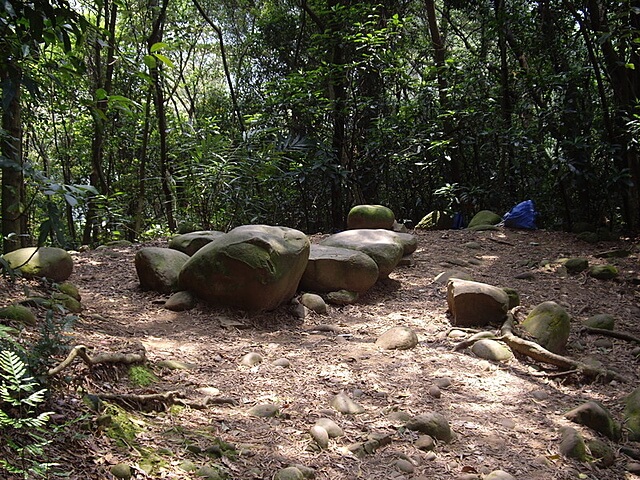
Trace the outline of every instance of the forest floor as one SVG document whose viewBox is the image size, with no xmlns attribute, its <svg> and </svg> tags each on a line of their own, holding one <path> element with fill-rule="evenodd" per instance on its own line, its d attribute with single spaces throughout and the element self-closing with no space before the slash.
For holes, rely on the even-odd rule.
<svg viewBox="0 0 640 480">
<path fill-rule="evenodd" d="M 133 478 L 202 479 L 190 470 L 204 466 L 221 469 L 232 479 L 271 479 L 279 469 L 295 463 L 315 469 L 315 479 L 478 479 L 499 468 L 522 480 L 615 479 L 640 479 L 627 470 L 633 460 L 618 451 L 621 444 L 638 450 L 640 446 L 624 439 L 611 445 L 617 458 L 609 469 L 568 459 L 559 455 L 560 427 L 571 424 L 587 438 L 598 438 L 598 434 L 568 421 L 563 414 L 588 400 L 600 401 L 620 422 L 624 399 L 640 382 L 638 344 L 580 332 L 581 321 L 596 313 L 610 313 L 616 318 L 616 330 L 640 337 L 639 245 L 629 239 L 594 245 L 578 241 L 574 235 L 556 232 L 506 230 L 482 232 L 458 231 L 416 232 L 419 244 L 411 266 L 400 267 L 351 306 L 330 306 L 327 315 L 312 314 L 303 320 L 295 318 L 287 305 L 271 312 L 252 315 L 202 304 L 187 312 L 172 312 L 163 308 L 164 296 L 140 290 L 134 266 L 134 253 L 144 245 L 104 248 L 74 254 L 75 269 L 70 281 L 79 287 L 84 308 L 72 335 L 72 344 L 86 344 L 93 353 L 128 351 L 144 346 L 149 366 L 158 378 L 147 387 L 135 386 L 123 368 L 95 367 L 90 371 L 79 359 L 62 373 L 78 386 L 52 404 L 62 418 L 86 412 L 84 421 L 70 426 L 53 448 L 71 478 L 108 479 L 111 465 L 123 462 L 133 467 Z M 440 272 L 453 269 L 466 272 L 476 281 L 517 289 L 524 311 L 550 299 L 564 306 L 573 319 L 567 356 L 599 362 L 629 379 L 628 383 L 591 381 L 575 373 L 563 373 L 522 356 L 505 363 L 494 363 L 475 357 L 469 350 L 453 351 L 459 339 L 449 335 L 453 325 L 447 313 L 446 286 L 433 281 Z M 79 399 L 79 389 L 97 394 L 145 394 L 178 391 L 192 405 L 158 412 L 129 408 L 123 411 L 135 427 L 135 436 L 117 439 Z M 445 415 L 455 435 L 451 443 L 438 442 L 433 452 L 423 451 L 415 444 L 419 434 L 406 429 L 393 411 L 417 415 L 431 411 Z M 587 257 L 590 264 L 615 263 L 621 275 L 616 280 L 600 281 L 583 274 L 567 275 L 555 260 L 565 257 Z M 420 339 L 416 348 L 403 351 L 380 350 L 374 343 L 378 336 L 393 326 L 410 326 Z M 345 435 L 330 440 L 328 449 L 317 449 L 308 432 L 319 417 L 331 417 L 343 430 Z M 330 398 L 343 391 L 366 409 L 361 415 L 343 415 L 330 408 Z M 379 447 L 360 457 L 349 450 L 350 445 L 370 439 L 372 434 L 385 439 Z M 246 414 L 251 407 L 266 403 L 279 405 L 278 415 L 260 419 Z M 631 250 L 630 257 L 604 260 L 596 254 L 616 247 Z M 264 361 L 251 367 L 240 364 L 242 357 L 252 351 L 261 355 Z M 160 366 L 167 359 L 184 363 L 188 369 L 173 369 Z M 217 399 L 198 409 L 194 406 L 203 393 Z M 288 358 L 290 368 L 273 365 L 274 359 Z"/>
</svg>

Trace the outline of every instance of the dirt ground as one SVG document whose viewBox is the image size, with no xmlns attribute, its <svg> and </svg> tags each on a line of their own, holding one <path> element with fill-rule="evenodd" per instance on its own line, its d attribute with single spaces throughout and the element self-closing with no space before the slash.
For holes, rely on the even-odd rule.
<svg viewBox="0 0 640 480">
<path fill-rule="evenodd" d="M 331 306 L 328 315 L 311 314 L 303 320 L 293 317 L 288 306 L 254 315 L 202 304 L 190 311 L 175 313 L 162 308 L 166 296 L 140 290 L 132 258 L 142 245 L 98 249 L 74 254 L 75 270 L 70 280 L 80 288 L 84 309 L 75 328 L 72 344 L 86 344 L 92 353 L 126 351 L 144 346 L 149 364 L 159 380 L 144 388 L 132 385 L 123 369 L 88 369 L 78 360 L 64 374 L 80 388 L 91 393 L 147 394 L 177 391 L 192 405 L 159 412 L 126 411 L 139 429 L 134 440 L 119 446 L 95 420 L 97 415 L 88 410 L 74 390 L 58 401 L 60 416 L 71 415 L 71 411 L 88 413 L 88 427 L 71 426 L 63 445 L 56 446 L 71 478 L 108 479 L 110 466 L 122 462 L 132 465 L 135 478 L 202 479 L 186 467 L 219 467 L 232 479 L 271 479 L 279 469 L 297 463 L 315 469 L 315 479 L 478 479 L 499 468 L 520 480 L 640 479 L 626 469 L 633 460 L 619 451 L 620 445 L 640 450 L 640 445 L 623 439 L 617 444 L 565 419 L 564 413 L 588 400 L 600 401 L 620 422 L 624 397 L 637 387 L 640 374 L 637 343 L 580 332 L 581 321 L 597 313 L 611 313 L 616 319 L 616 330 L 640 337 L 640 280 L 637 244 L 629 239 L 593 245 L 576 240 L 574 235 L 555 232 L 506 230 L 481 232 L 461 231 L 417 232 L 419 244 L 411 265 L 397 268 L 387 280 L 380 282 L 353 306 Z M 626 382 L 587 381 L 577 373 L 564 373 L 521 356 L 502 364 L 478 359 L 468 350 L 452 351 L 459 339 L 450 336 L 451 320 L 447 314 L 446 287 L 433 279 L 446 269 L 467 272 L 477 281 L 517 289 L 525 313 L 542 301 L 553 300 L 566 308 L 573 320 L 567 356 L 601 362 L 630 380 Z M 560 426 L 575 426 L 587 439 L 598 438 L 611 445 L 617 461 L 609 469 L 568 459 L 559 455 Z M 416 415 L 432 411 L 446 416 L 456 437 L 451 443 L 438 442 L 432 454 L 416 447 L 417 433 L 405 429 L 393 411 Z M 620 271 L 619 279 L 602 281 L 583 274 L 567 276 L 555 259 L 586 256 L 591 264 L 614 263 Z M 404 351 L 382 351 L 374 345 L 377 337 L 394 325 L 413 328 L 420 340 L 416 348 Z M 331 439 L 327 450 L 316 449 L 308 431 L 319 417 L 330 417 L 344 430 L 344 436 Z M 343 391 L 366 409 L 359 415 L 341 415 L 330 407 L 330 398 Z M 388 440 L 370 454 L 355 456 L 348 446 L 368 439 L 374 433 Z M 252 406 L 267 403 L 279 405 L 279 414 L 268 419 L 246 415 Z M 596 254 L 615 248 L 631 250 L 627 258 L 602 259 Z M 239 362 L 249 351 L 261 354 L 263 362 L 249 368 Z M 168 359 L 186 363 L 189 369 L 169 369 L 157 364 Z M 216 400 L 199 409 L 193 405 L 205 392 Z M 291 361 L 289 369 L 272 364 L 280 357 Z M 154 469 L 149 475 L 141 467 L 153 457 Z M 224 442 L 236 446 L 230 455 Z M 434 394 L 433 385 L 440 385 L 440 396 Z"/>
</svg>

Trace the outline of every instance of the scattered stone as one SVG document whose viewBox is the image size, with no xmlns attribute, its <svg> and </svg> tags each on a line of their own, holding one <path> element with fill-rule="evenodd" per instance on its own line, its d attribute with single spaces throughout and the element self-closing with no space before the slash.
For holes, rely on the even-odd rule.
<svg viewBox="0 0 640 480">
<path fill-rule="evenodd" d="M 415 467 L 410 461 L 403 459 L 399 459 L 395 461 L 395 465 L 398 470 L 404 473 L 410 473 L 408 474 L 414 473 L 415 469 Z"/>
<path fill-rule="evenodd" d="M 574 458 L 580 461 L 587 461 L 586 446 L 584 440 L 580 433 L 576 429 L 569 427 L 564 427 L 560 429 L 561 436 L 561 440 L 559 448 L 561 454 L 568 458 Z"/>
<path fill-rule="evenodd" d="M 186 472 L 195 472 L 198 468 L 196 464 L 190 460 L 186 459 L 188 460 L 184 460 L 180 463 L 179 468 Z"/>
<path fill-rule="evenodd" d="M 476 250 L 480 250 L 482 247 L 483 246 L 479 243 L 474 241 L 470 241 L 463 244 L 464 247 L 469 249 Z"/>
<path fill-rule="evenodd" d="M 365 412 L 364 407 L 351 399 L 346 393 L 342 392 L 333 397 L 330 403 L 333 408 L 339 412 L 345 414 L 360 414 Z"/>
<path fill-rule="evenodd" d="M 469 274 L 462 271 L 456 270 L 448 270 L 438 274 L 434 279 L 434 283 L 441 285 L 445 285 L 452 279 L 456 278 L 462 280 L 472 281 L 473 279 Z"/>
<path fill-rule="evenodd" d="M 340 291 L 329 292 L 327 295 L 327 301 L 332 304 L 337 305 L 350 305 L 356 303 L 359 297 L 358 293 L 345 290 L 338 290 Z"/>
<path fill-rule="evenodd" d="M 607 280 L 615 278 L 618 276 L 618 271 L 616 267 L 612 265 L 596 265 L 589 268 L 589 275 L 594 278 L 602 280 Z"/>
<path fill-rule="evenodd" d="M 602 329 L 609 330 L 614 330 L 615 324 L 615 316 L 608 314 L 597 314 L 590 317 L 583 321 L 584 325 L 589 327 Z"/>
<path fill-rule="evenodd" d="M 502 217 L 494 212 L 487 210 L 482 210 L 475 214 L 468 224 L 468 228 L 472 229 L 473 227 L 482 226 L 494 226 L 498 224 L 502 221 Z"/>
<path fill-rule="evenodd" d="M 629 462 L 626 467 L 628 472 L 636 475 L 640 475 L 640 462 Z"/>
<path fill-rule="evenodd" d="M 434 461 L 437 457 L 437 455 L 432 451 L 429 452 L 428 451 L 424 457 L 425 462 L 426 461 Z"/>
<path fill-rule="evenodd" d="M 471 350 L 474 354 L 480 358 L 493 361 L 502 362 L 511 360 L 514 356 L 510 348 L 503 343 L 495 340 L 487 339 L 482 339 L 477 341 L 472 345 Z"/>
<path fill-rule="evenodd" d="M 179 291 L 170 296 L 170 298 L 165 302 L 164 307 L 165 309 L 178 312 L 192 309 L 196 306 L 197 302 L 196 298 L 188 291 Z"/>
<path fill-rule="evenodd" d="M 300 303 L 312 311 L 319 314 L 327 314 L 327 306 L 324 300 L 320 295 L 309 293 L 304 293 L 300 298 Z"/>
<path fill-rule="evenodd" d="M 286 358 L 282 357 L 282 358 L 277 359 L 272 362 L 272 365 L 284 368 L 290 368 L 291 366 L 291 362 Z"/>
<path fill-rule="evenodd" d="M 452 380 L 448 377 L 440 377 L 442 378 L 437 378 L 433 379 L 433 383 L 442 389 L 445 389 L 452 385 Z"/>
<path fill-rule="evenodd" d="M 598 258 L 623 258 L 627 257 L 631 255 L 631 251 L 626 249 L 616 248 L 610 250 L 597 253 L 594 256 Z"/>
<path fill-rule="evenodd" d="M 497 287 L 482 283 L 468 281 L 452 278 L 449 282 L 447 288 L 447 303 L 452 316 L 452 323 L 457 326 L 484 326 L 492 322 L 501 324 L 507 312 L 510 299 L 505 291 Z"/>
<path fill-rule="evenodd" d="M 69 282 L 63 282 L 59 284 L 58 283 L 57 288 L 59 292 L 66 294 L 70 296 L 79 302 L 81 301 L 81 296 L 78 288 L 73 283 Z"/>
<path fill-rule="evenodd" d="M 311 436 L 320 448 L 324 449 L 328 448 L 329 435 L 326 429 L 319 425 L 314 425 L 309 432 Z"/>
<path fill-rule="evenodd" d="M 24 324 L 30 326 L 34 326 L 38 323 L 35 314 L 29 308 L 22 305 L 14 305 L 16 304 L 0 308 L 0 319 L 4 319 L 16 321 Z"/>
<path fill-rule="evenodd" d="M 315 471 L 313 468 L 305 466 L 306 465 L 297 464 L 293 464 L 295 465 L 289 465 L 296 468 L 302 473 L 304 478 L 307 479 L 311 479 L 315 478 Z"/>
<path fill-rule="evenodd" d="M 347 229 L 385 229 L 392 230 L 395 219 L 393 211 L 387 207 L 380 205 L 357 205 L 350 210 L 347 217 Z"/>
<path fill-rule="evenodd" d="M 490 472 L 488 475 L 484 476 L 483 480 L 517 480 L 513 476 L 506 472 L 502 470 L 497 470 Z"/>
<path fill-rule="evenodd" d="M 415 444 L 416 448 L 425 451 L 431 451 L 435 449 L 435 440 L 429 435 L 422 435 L 416 440 Z"/>
<path fill-rule="evenodd" d="M 589 268 L 589 261 L 585 258 L 580 257 L 578 258 L 570 258 L 562 262 L 568 273 L 576 274 L 584 271 Z"/>
<path fill-rule="evenodd" d="M 608 338 L 597 338 L 594 342 L 595 347 L 603 349 L 608 350 L 612 349 L 614 345 L 612 340 Z"/>
<path fill-rule="evenodd" d="M 560 353 L 565 349 L 570 333 L 570 318 L 567 312 L 559 305 L 552 301 L 547 301 L 536 306 L 522 323 L 522 327 L 531 335 L 534 337 L 536 342 L 548 350 L 554 353 Z"/>
<path fill-rule="evenodd" d="M 417 416 L 406 423 L 406 428 L 410 430 L 417 431 L 424 434 L 429 435 L 437 440 L 441 440 L 447 443 L 452 440 L 453 436 L 449 423 L 443 415 L 435 412 L 429 412 Z"/>
<path fill-rule="evenodd" d="M 247 414 L 251 416 L 259 417 L 264 418 L 272 417 L 276 416 L 279 412 L 279 406 L 274 404 L 258 404 L 248 410 Z"/>
<path fill-rule="evenodd" d="M 327 432 L 329 438 L 336 438 L 344 435 L 343 430 L 332 420 L 328 418 L 323 417 L 318 419 L 314 424 L 321 427 Z"/>
<path fill-rule="evenodd" d="M 447 230 L 453 227 L 453 217 L 445 212 L 436 210 L 429 213 L 422 218 L 416 226 L 415 228 L 419 230 L 421 229 L 428 230 Z"/>
<path fill-rule="evenodd" d="M 398 326 L 390 329 L 383 333 L 376 341 L 376 345 L 381 348 L 388 350 L 398 349 L 399 350 L 405 350 L 414 348 L 418 343 L 418 339 L 416 333 L 409 327 Z"/>
<path fill-rule="evenodd" d="M 586 445 L 591 455 L 594 459 L 599 467 L 603 468 L 607 468 L 613 465 L 615 461 L 615 453 L 605 442 L 595 439 L 591 440 L 587 440 Z"/>
<path fill-rule="evenodd" d="M 388 420 L 397 426 L 404 425 L 413 418 L 413 415 L 403 411 L 393 411 L 388 414 Z"/>
<path fill-rule="evenodd" d="M 188 370 L 194 367 L 189 364 L 182 362 L 174 360 L 162 360 L 158 362 L 157 361 L 156 365 L 161 368 L 165 368 L 171 370 Z"/>
<path fill-rule="evenodd" d="M 204 478 L 207 480 L 222 480 L 226 477 L 216 468 L 208 466 L 202 466 L 196 471 L 196 475 Z"/>
<path fill-rule="evenodd" d="M 113 476 L 119 479 L 125 480 L 129 480 L 132 475 L 131 467 L 128 464 L 120 463 L 115 465 L 111 466 L 110 471 Z"/>
<path fill-rule="evenodd" d="M 135 256 L 135 269 L 142 289 L 154 291 L 161 293 L 170 293 L 178 290 L 178 277 L 181 270 L 189 258 L 189 256 L 176 250 L 158 247 L 144 247 L 137 252 Z"/>
<path fill-rule="evenodd" d="M 587 231 L 579 233 L 576 237 L 577 239 L 583 241 L 587 243 L 594 244 L 598 243 L 599 239 L 598 234 L 592 231 Z"/>
<path fill-rule="evenodd" d="M 549 398 L 549 394 L 543 390 L 533 390 L 535 391 L 531 392 L 531 396 L 537 400 L 546 400 Z"/>
<path fill-rule="evenodd" d="M 243 356 L 240 363 L 243 365 L 251 367 L 262 362 L 263 360 L 262 356 L 258 353 L 254 352 L 250 352 Z"/>
<path fill-rule="evenodd" d="M 508 309 L 510 310 L 520 305 L 520 297 L 518 293 L 515 289 L 508 287 L 504 287 L 503 289 L 507 294 L 509 299 L 508 304 Z"/>
<path fill-rule="evenodd" d="M 433 385 L 429 387 L 428 392 L 431 397 L 439 399 L 439 397 L 440 399 L 442 394 L 440 389 L 437 385 Z"/>
<path fill-rule="evenodd" d="M 535 275 L 531 272 L 523 272 L 523 273 L 515 275 L 514 277 L 515 279 L 526 280 L 533 280 L 535 279 Z"/>
<path fill-rule="evenodd" d="M 625 400 L 624 419 L 625 426 L 629 433 L 628 436 L 629 440 L 634 441 L 640 441 L 640 387 L 639 387 L 631 393 Z"/>
</svg>

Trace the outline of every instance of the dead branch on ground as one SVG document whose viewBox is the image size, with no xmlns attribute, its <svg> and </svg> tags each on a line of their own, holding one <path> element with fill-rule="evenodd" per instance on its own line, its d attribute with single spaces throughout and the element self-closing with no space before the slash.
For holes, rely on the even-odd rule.
<svg viewBox="0 0 640 480">
<path fill-rule="evenodd" d="M 640 344 L 640 338 L 630 334 L 623 332 L 612 330 L 597 328 L 595 327 L 583 326 L 581 332 L 601 335 L 633 342 Z"/>
<path fill-rule="evenodd" d="M 66 359 L 56 366 L 48 371 L 48 375 L 52 376 L 59 373 L 73 362 L 78 356 L 90 367 L 98 364 L 105 363 L 117 364 L 117 363 L 129 365 L 131 364 L 142 363 L 146 362 L 146 356 L 144 350 L 139 353 L 101 353 L 92 357 L 87 352 L 88 347 L 84 345 L 76 345 L 69 353 Z"/>
</svg>

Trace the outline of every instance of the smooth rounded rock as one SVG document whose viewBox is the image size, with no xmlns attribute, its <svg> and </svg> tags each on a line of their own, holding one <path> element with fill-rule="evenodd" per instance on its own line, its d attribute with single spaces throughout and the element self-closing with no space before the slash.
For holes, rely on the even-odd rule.
<svg viewBox="0 0 640 480">
<path fill-rule="evenodd" d="M 326 429 L 319 425 L 314 425 L 309 432 L 311 436 L 320 448 L 324 449 L 328 448 L 329 435 Z"/>
<path fill-rule="evenodd" d="M 418 338 L 415 332 L 408 327 L 398 326 L 397 327 L 393 327 L 382 334 L 376 341 L 376 345 L 381 348 L 389 350 L 397 349 L 398 350 L 405 350 L 414 348 L 418 343 Z"/>
<path fill-rule="evenodd" d="M 12 269 L 19 269 L 22 274 L 25 278 L 34 278 L 45 277 L 57 282 L 61 282 L 66 280 L 71 276 L 73 269 L 73 260 L 70 254 L 63 249 L 55 247 L 28 247 L 15 250 L 2 255 L 2 257 Z"/>
</svg>

